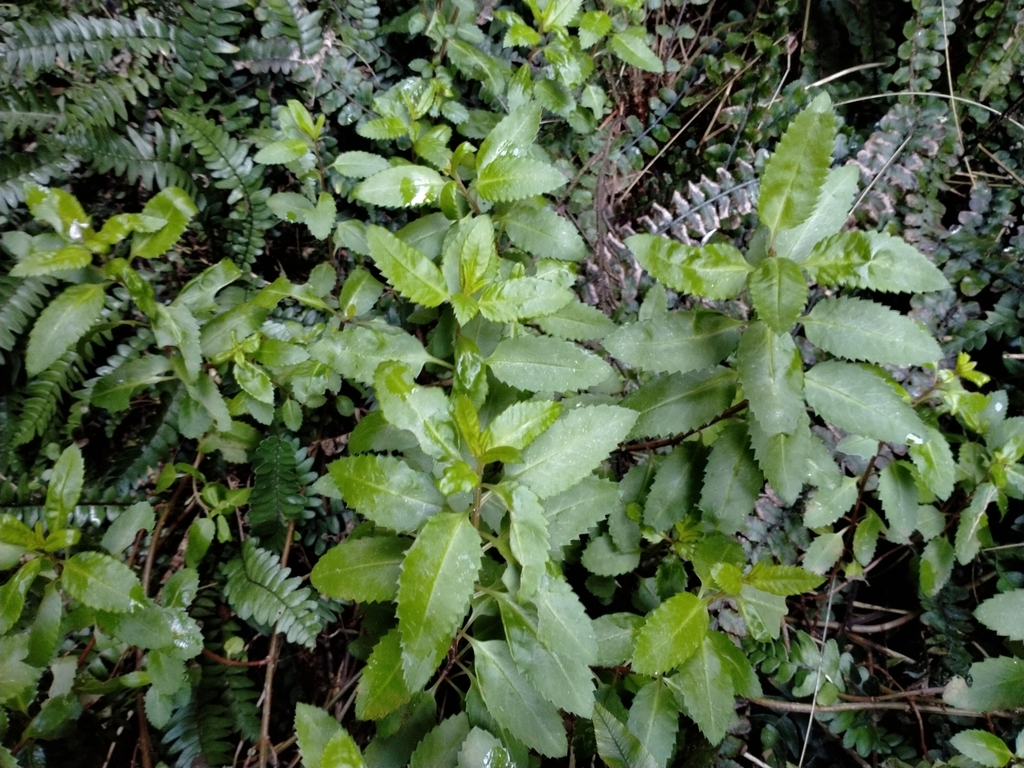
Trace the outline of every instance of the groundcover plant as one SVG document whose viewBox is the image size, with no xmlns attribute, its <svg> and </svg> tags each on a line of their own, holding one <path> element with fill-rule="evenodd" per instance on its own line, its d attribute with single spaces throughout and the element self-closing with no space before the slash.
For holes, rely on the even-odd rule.
<svg viewBox="0 0 1024 768">
<path fill-rule="evenodd" d="M 982 269 L 1000 308 L 982 329 L 956 314 L 965 266 L 924 251 L 922 234 L 886 225 L 877 182 L 864 183 L 858 162 L 835 163 L 856 139 L 824 81 L 785 95 L 789 113 L 763 132 L 710 206 L 719 223 L 693 235 L 695 208 L 647 233 L 604 232 L 609 162 L 624 189 L 648 140 L 653 164 L 686 129 L 666 105 L 686 94 L 659 93 L 631 140 L 608 132 L 627 107 L 622 83 L 660 77 L 732 87 L 758 60 L 786 53 L 765 32 L 791 12 L 714 15 L 713 3 L 447 2 L 408 5 L 193 0 L 173 12 L 142 2 L 78 9 L 40 1 L 38 15 L 3 9 L 0 88 L 6 103 L 0 306 L 0 765 L 520 766 L 570 764 L 645 766 L 858 764 L 1000 766 L 1024 762 L 1023 422 L 1017 389 L 995 387 L 970 357 L 969 331 L 998 338 L 1012 331 L 1013 266 Z M 917 3 L 893 81 L 916 94 L 935 80 L 959 5 Z M 988 65 L 987 96 L 1012 96 L 1016 51 L 988 62 L 988 43 L 970 54 Z M 712 29 L 753 44 L 751 61 L 714 47 Z M 590 304 L 598 268 L 615 270 L 621 279 Z M 985 8 L 1001 46 L 1007 9 Z M 710 49 L 696 74 L 691 39 Z"/>
</svg>

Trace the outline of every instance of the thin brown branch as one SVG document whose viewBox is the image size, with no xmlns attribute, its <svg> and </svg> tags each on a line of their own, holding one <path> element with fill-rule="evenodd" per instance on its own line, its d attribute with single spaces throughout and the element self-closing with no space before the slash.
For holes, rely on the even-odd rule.
<svg viewBox="0 0 1024 768">
<path fill-rule="evenodd" d="M 688 438 L 721 421 L 728 419 L 747 408 L 748 404 L 744 399 L 707 423 L 695 429 L 667 438 L 639 443 L 633 443 L 620 447 L 617 452 L 622 453 L 648 451 L 676 445 L 684 441 Z"/>
<path fill-rule="evenodd" d="M 209 649 L 205 647 L 201 650 L 204 655 L 218 663 L 226 666 L 247 667 L 255 667 L 266 666 L 268 663 L 268 659 L 264 659 L 255 661 L 248 661 L 234 660 L 217 654 Z"/>
<path fill-rule="evenodd" d="M 878 701 L 876 702 L 849 702 L 837 704 L 815 706 L 814 711 L 819 713 L 872 710 L 911 712 L 912 708 L 909 703 L 894 701 Z M 1012 719 L 1024 713 L 1024 708 L 1012 711 L 991 712 L 986 714 L 944 706 L 937 702 L 930 704 L 917 704 L 916 708 L 923 713 L 972 718 L 994 717 Z M 750 703 L 777 711 L 801 713 L 810 713 L 812 709 L 811 704 L 783 700 L 756 697 L 747 699 Z"/>
</svg>

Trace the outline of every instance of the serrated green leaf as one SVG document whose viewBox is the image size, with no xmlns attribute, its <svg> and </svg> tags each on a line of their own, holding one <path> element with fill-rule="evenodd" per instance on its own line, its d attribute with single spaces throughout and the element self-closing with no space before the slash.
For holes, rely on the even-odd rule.
<svg viewBox="0 0 1024 768">
<path fill-rule="evenodd" d="M 351 178 L 363 179 L 374 175 L 389 168 L 390 164 L 384 157 L 372 153 L 361 151 L 340 152 L 330 167 L 343 176 Z"/>
<path fill-rule="evenodd" d="M 813 212 L 809 217 L 796 227 L 779 232 L 775 238 L 775 251 L 778 256 L 787 258 L 799 263 L 805 260 L 816 242 L 839 232 L 848 216 L 859 179 L 859 170 L 854 164 L 831 169 L 828 173 Z"/>
<path fill-rule="evenodd" d="M 565 491 L 546 499 L 544 505 L 548 521 L 549 543 L 554 552 L 576 540 L 592 527 L 605 518 L 612 507 L 618 500 L 618 485 L 608 480 L 592 477 L 587 477 Z"/>
<path fill-rule="evenodd" d="M 861 280 L 867 264 L 871 259 L 871 246 L 867 233 L 855 230 L 837 233 L 822 239 L 815 244 L 801 266 L 810 276 L 813 281 L 822 285 L 836 286 L 845 285 L 857 285 Z"/>
<path fill-rule="evenodd" d="M 926 440 L 927 430 L 912 408 L 899 397 L 890 384 L 868 368 L 853 364 L 835 361 L 826 361 L 816 365 L 805 373 L 805 394 L 807 401 L 816 412 L 832 424 L 856 434 L 881 441 L 902 444 Z"/>
<path fill-rule="evenodd" d="M 444 242 L 442 268 L 449 291 L 454 294 L 460 292 L 467 295 L 476 293 L 496 276 L 498 269 L 498 260 L 496 248 L 494 227 L 490 217 L 485 215 L 464 219 L 451 229 Z"/>
<path fill-rule="evenodd" d="M 534 209 L 521 204 L 512 207 L 501 216 L 500 220 L 513 244 L 539 258 L 548 258 L 572 261 L 580 261 L 586 256 L 587 250 L 586 244 L 575 227 L 565 218 L 548 209 Z"/>
<path fill-rule="evenodd" d="M 78 502 L 84 484 L 84 460 L 81 450 L 77 444 L 73 443 L 63 450 L 54 465 L 48 485 L 44 508 L 47 527 L 52 532 L 63 528 L 69 515 Z"/>
<path fill-rule="evenodd" d="M 337 721 L 325 710 L 299 702 L 296 706 L 295 723 L 295 732 L 303 764 L 308 768 L 362 768 L 364 764 L 360 752 L 352 739 Z"/>
<path fill-rule="evenodd" d="M 61 575 L 61 582 L 64 590 L 71 597 L 89 607 L 115 613 L 124 613 L 141 606 L 141 586 L 133 571 L 127 566 L 110 556 L 99 552 L 90 551 L 78 553 L 65 562 Z"/>
<path fill-rule="evenodd" d="M 478 726 L 474 726 L 460 746 L 457 764 L 457 768 L 477 768 L 477 766 L 487 766 L 491 768 L 511 768 L 515 767 L 515 762 L 502 742 L 491 734 Z"/>
<path fill-rule="evenodd" d="M 653 276 L 665 285 L 674 290 L 714 299 L 726 299 L 736 297 L 744 287 L 751 267 L 736 248 L 727 244 L 714 244 L 698 247 L 690 246 L 655 235 L 641 234 L 628 237 L 625 242 L 640 264 Z"/>
<path fill-rule="evenodd" d="M 1024 660 L 1006 656 L 1000 656 L 972 664 L 969 671 L 972 683 L 969 687 L 963 677 L 954 677 L 947 685 L 943 695 L 943 701 L 951 706 L 978 712 L 991 712 L 999 710 L 1012 710 L 1024 705 Z"/>
<path fill-rule="evenodd" d="M 613 714 L 598 702 L 594 706 L 593 725 L 597 751 L 608 768 L 659 768 L 660 764 L 643 743 Z"/>
<path fill-rule="evenodd" d="M 33 217 L 48 224 L 55 230 L 66 237 L 76 240 L 71 236 L 76 228 L 85 228 L 89 226 L 89 220 L 77 198 L 62 189 L 52 189 L 27 182 L 24 188 L 25 200 Z"/>
<path fill-rule="evenodd" d="M 365 324 L 351 325 L 340 332 L 324 332 L 320 339 L 309 348 L 309 354 L 345 378 L 365 384 L 372 384 L 375 371 L 383 362 L 400 361 L 409 368 L 413 376 L 418 375 L 423 365 L 431 359 L 420 341 L 410 334 L 398 328 L 379 321 L 371 321 Z"/>
<path fill-rule="evenodd" d="M 306 143 L 300 139 L 285 139 L 272 142 L 259 150 L 253 158 L 254 162 L 262 164 L 286 164 L 305 156 L 308 150 Z"/>
<path fill-rule="evenodd" d="M 452 135 L 452 130 L 450 126 L 442 124 L 434 126 L 420 135 L 414 142 L 413 149 L 418 156 L 426 160 L 436 168 L 443 169 L 449 164 L 453 152 L 447 147 Z"/>
<path fill-rule="evenodd" d="M 676 746 L 676 737 L 679 725 L 679 705 L 677 695 L 668 687 L 663 679 L 657 679 L 645 684 L 635 695 L 626 724 L 628 729 L 652 755 L 660 767 L 666 765 Z"/>
<path fill-rule="evenodd" d="M 758 562 L 744 578 L 744 582 L 756 588 L 774 595 L 785 596 L 797 595 L 809 592 L 822 584 L 824 580 L 820 575 L 814 574 L 800 567 L 785 565 L 766 565 Z"/>
<path fill-rule="evenodd" d="M 426 522 L 404 560 L 399 585 L 397 612 L 402 649 L 402 666 L 409 689 L 415 691 L 424 686 L 442 659 L 467 610 L 481 558 L 480 536 L 462 513 L 439 512 Z"/>
<path fill-rule="evenodd" d="M 380 408 L 388 422 L 397 428 L 407 430 L 415 435 L 423 451 L 436 459 L 462 460 L 461 454 L 456 441 L 456 430 L 449 412 L 449 402 L 441 388 L 425 387 L 414 384 L 411 372 L 404 364 L 396 362 L 386 362 L 378 367 L 374 377 L 374 388 Z"/>
<path fill-rule="evenodd" d="M 736 695 L 746 697 L 759 697 L 763 694 L 758 676 L 743 650 L 735 645 L 728 635 L 722 632 L 714 631 L 709 631 L 706 639 L 713 648 L 719 659 L 723 670 L 729 677 Z"/>
<path fill-rule="evenodd" d="M 789 434 L 781 433 L 769 436 L 765 434 L 758 420 L 751 420 L 748 427 L 750 443 L 759 467 L 775 492 L 786 506 L 794 504 L 808 479 L 808 467 L 815 442 L 821 443 L 810 432 L 810 421 L 805 412 L 800 412 L 796 428 Z"/>
<path fill-rule="evenodd" d="M 535 104 L 526 104 L 514 110 L 500 120 L 481 143 L 477 156 L 477 165 L 482 168 L 501 156 L 518 154 L 528 149 L 536 139 L 540 124 L 541 108 Z"/>
<path fill-rule="evenodd" d="M 585 50 L 591 47 L 611 31 L 612 27 L 612 20 L 606 12 L 598 10 L 593 10 L 582 14 L 579 24 L 578 34 L 581 48 Z"/>
<path fill-rule="evenodd" d="M 906 365 L 922 365 L 938 361 L 942 356 L 941 349 L 929 332 L 908 318 L 875 302 L 848 297 L 822 299 L 802 320 L 808 340 L 820 348 L 835 355 L 854 360 L 862 360 L 883 364 Z"/>
<path fill-rule="evenodd" d="M 926 425 L 928 440 L 922 444 L 910 444 L 909 453 L 919 476 L 934 496 L 941 501 L 947 500 L 955 488 L 955 464 L 949 444 L 944 435 L 937 429 Z"/>
<path fill-rule="evenodd" d="M 565 185 L 568 180 L 557 168 L 544 162 L 528 157 L 509 155 L 503 155 L 496 158 L 478 171 L 475 188 L 480 197 L 491 202 L 509 202 L 549 193 Z"/>
<path fill-rule="evenodd" d="M 647 72 L 659 74 L 664 73 L 664 65 L 658 56 L 649 46 L 646 41 L 646 31 L 643 27 L 631 26 L 619 33 L 611 35 L 608 42 L 608 48 L 624 62 Z"/>
<path fill-rule="evenodd" d="M 767 163 L 762 177 L 758 205 L 758 214 L 761 222 L 769 227 L 774 237 L 780 232 L 798 226 L 812 215 L 829 170 L 835 133 L 835 116 L 827 96 L 823 95 L 793 119 Z"/>
<path fill-rule="evenodd" d="M 610 577 L 622 575 L 636 569 L 639 564 L 641 554 L 639 548 L 626 551 L 619 549 L 610 535 L 606 533 L 598 536 L 591 536 L 581 558 L 581 563 L 589 572 L 599 576 Z"/>
<path fill-rule="evenodd" d="M 395 536 L 376 535 L 365 537 L 348 539 L 327 551 L 315 565 L 311 574 L 311 582 L 317 590 L 331 597 L 362 602 L 379 602 L 395 600 L 398 592 L 398 580 L 404 555 L 410 544 L 409 540 Z"/>
<path fill-rule="evenodd" d="M 734 690 L 733 682 L 718 653 L 716 644 L 706 635 L 694 653 L 681 667 L 678 675 L 667 679 L 679 694 L 685 712 L 697 725 L 707 740 L 713 745 L 721 742 L 733 717 L 734 702 L 733 698 Z"/>
<path fill-rule="evenodd" d="M 803 562 L 804 568 L 813 573 L 824 575 L 831 569 L 843 554 L 844 550 L 843 535 L 841 531 L 837 533 L 828 533 L 820 535 L 812 541 L 805 554 Z"/>
<path fill-rule="evenodd" d="M 1011 761 L 1014 756 L 1003 740 L 990 732 L 977 729 L 960 731 L 950 739 L 950 743 L 962 754 L 988 768 L 1001 768 Z"/>
<path fill-rule="evenodd" d="M 334 197 L 326 192 L 321 192 L 315 207 L 305 212 L 302 216 L 302 220 L 306 225 L 312 235 L 319 240 L 324 240 L 329 237 L 335 226 L 337 211 Z"/>
<path fill-rule="evenodd" d="M 495 418 L 484 433 L 483 442 L 489 448 L 505 446 L 523 450 L 554 423 L 562 410 L 562 406 L 559 402 L 545 401 L 515 402 Z"/>
<path fill-rule="evenodd" d="M 685 442 L 675 448 L 671 454 L 659 465 L 644 507 L 644 523 L 659 532 L 667 531 L 674 523 L 682 521 L 693 509 L 697 502 L 703 474 L 702 469 L 704 455 L 700 445 L 694 442 Z"/>
<path fill-rule="evenodd" d="M 598 405 L 577 407 L 562 416 L 524 451 L 522 463 L 507 465 L 505 469 L 506 479 L 515 479 L 532 489 L 542 500 L 570 488 L 589 474 L 601 463 L 628 433 L 636 417 L 634 412 L 616 406 Z"/>
<path fill-rule="evenodd" d="M 135 231 L 132 238 L 131 253 L 133 257 L 152 259 L 163 255 L 175 245 L 193 217 L 198 213 L 198 209 L 188 195 L 183 189 L 171 186 L 165 188 L 148 200 L 141 213 L 143 216 L 164 219 L 167 223 L 156 232 Z"/>
<path fill-rule="evenodd" d="M 967 508 L 961 513 L 954 544 L 957 561 L 960 565 L 965 565 L 975 558 L 981 546 L 981 537 L 987 534 L 988 525 L 987 508 L 996 498 L 998 491 L 993 484 L 986 482 L 977 487 Z"/>
<path fill-rule="evenodd" d="M 546 280 L 534 277 L 523 277 L 518 279 L 508 280 L 493 283 L 486 288 L 478 299 L 479 312 L 486 318 L 494 322 L 520 322 L 552 314 L 568 304 L 575 298 L 574 293 L 570 290 Z"/>
<path fill-rule="evenodd" d="M 44 371 L 87 334 L 102 312 L 105 305 L 105 285 L 88 283 L 71 286 L 49 302 L 37 319 L 30 333 L 25 356 L 26 373 L 30 376 L 35 376 Z"/>
<path fill-rule="evenodd" d="M 469 735 L 471 728 L 467 712 L 462 712 L 447 718 L 430 731 L 417 746 L 410 759 L 409 768 L 456 768 L 463 743 Z M 481 763 L 487 765 L 491 768 L 491 763 Z"/>
<path fill-rule="evenodd" d="M 490 714 L 499 726 L 531 748 L 548 757 L 556 758 L 565 756 L 568 747 L 561 718 L 555 706 L 543 698 L 516 666 L 506 643 L 498 640 L 478 641 L 471 639 L 476 663 L 476 677 L 482 698 Z"/>
<path fill-rule="evenodd" d="M 949 289 L 949 283 L 939 269 L 917 249 L 900 238 L 881 232 L 865 232 L 871 251 L 871 258 L 857 282 L 850 285 L 885 292 L 921 293 Z"/>
<path fill-rule="evenodd" d="M 438 267 L 423 254 L 405 243 L 387 230 L 374 224 L 367 228 L 366 236 L 372 258 L 380 270 L 398 292 L 410 300 L 428 307 L 435 307 L 445 301 L 449 296 L 444 279 Z"/>
<path fill-rule="evenodd" d="M 14 575 L 8 578 L 4 584 L 0 586 L 0 636 L 6 635 L 15 624 L 21 616 L 24 606 L 25 598 L 41 568 L 43 561 L 39 559 L 33 559 L 23 564 Z"/>
<path fill-rule="evenodd" d="M 843 477 L 841 482 L 832 487 L 825 486 L 818 488 L 807 502 L 804 515 L 804 525 L 809 528 L 819 528 L 830 525 L 836 521 L 851 509 L 857 497 L 857 483 L 855 478 Z"/>
<path fill-rule="evenodd" d="M 504 339 L 497 346 L 487 360 L 487 365 L 497 379 L 511 386 L 531 392 L 573 392 L 586 389 L 601 383 L 613 375 L 613 370 L 604 360 L 570 342 L 541 336 L 522 335 L 517 337 Z"/>
<path fill-rule="evenodd" d="M 505 88 L 505 80 L 506 74 L 509 70 L 509 65 L 504 61 L 491 56 L 479 47 L 470 44 L 456 37 L 451 37 L 446 40 L 445 50 L 452 63 L 467 77 L 478 80 L 484 84 L 491 93 L 498 97 L 502 94 Z"/>
<path fill-rule="evenodd" d="M 9 274 L 13 277 L 25 277 L 45 275 L 58 272 L 83 268 L 92 263 L 93 253 L 86 247 L 79 245 L 70 245 L 50 250 L 33 252 L 24 258 L 20 259 L 11 270 Z"/>
<path fill-rule="evenodd" d="M 598 309 L 574 300 L 564 306 L 552 314 L 537 319 L 536 323 L 547 335 L 574 341 L 595 340 L 603 339 L 619 326 Z"/>
<path fill-rule="evenodd" d="M 737 600 L 737 606 L 751 636 L 760 643 L 779 639 L 783 617 L 787 614 L 786 598 L 777 595 L 773 595 L 750 585 L 745 584 Z"/>
<path fill-rule="evenodd" d="M 281 192 L 269 196 L 267 200 L 267 207 L 276 215 L 283 220 L 295 223 L 303 221 L 305 215 L 314 209 L 314 204 L 304 195 L 292 192 Z"/>
<path fill-rule="evenodd" d="M 803 367 L 801 357 L 789 333 L 776 334 L 763 322 L 754 322 L 748 328 L 739 344 L 736 362 L 744 392 L 760 429 L 768 436 L 793 433 L 806 412 L 803 395 Z"/>
<path fill-rule="evenodd" d="M 51 582 L 46 587 L 36 612 L 36 616 L 28 633 L 28 653 L 25 659 L 28 664 L 37 667 L 44 667 L 49 664 L 60 642 L 63 638 L 60 628 L 63 611 L 63 599 L 58 589 L 58 582 Z M 7 698 L 0 695 L 0 699 Z"/>
<path fill-rule="evenodd" d="M 983 624 L 996 633 L 1006 637 L 1010 640 L 1024 640 L 1024 589 L 1016 589 L 1001 593 L 982 602 L 974 612 L 975 617 Z"/>
<path fill-rule="evenodd" d="M 684 592 L 669 598 L 648 615 L 644 624 L 637 635 L 636 647 L 631 662 L 633 669 L 641 674 L 658 675 L 680 666 L 698 650 L 708 629 L 709 618 L 706 604 L 694 595 Z"/>
<path fill-rule="evenodd" d="M 400 459 L 388 456 L 362 455 L 341 458 L 328 465 L 329 473 L 348 505 L 379 525 L 401 532 L 413 531 L 425 520 L 439 512 L 444 505 L 444 498 L 437 490 L 429 475 L 414 470 Z"/>
<path fill-rule="evenodd" d="M 629 365 L 653 372 L 683 373 L 705 369 L 718 363 L 730 355 L 736 348 L 740 340 L 739 323 L 722 313 L 704 310 L 696 310 L 659 315 L 649 320 L 642 320 L 622 327 L 608 336 L 603 343 L 610 354 Z"/>
<path fill-rule="evenodd" d="M 169 379 L 170 364 L 166 357 L 154 355 L 135 359 L 123 364 L 101 377 L 93 387 L 90 401 L 94 405 L 115 413 L 127 409 L 130 404 L 131 397 L 145 387 Z"/>
<path fill-rule="evenodd" d="M 657 376 L 623 399 L 622 405 L 638 412 L 639 416 L 631 433 L 633 437 L 660 437 L 689 432 L 709 422 L 728 408 L 734 401 L 738 376 L 734 371 L 721 367 L 717 367 L 709 370 Z"/>
<path fill-rule="evenodd" d="M 922 593 L 930 597 L 934 597 L 948 581 L 952 573 L 955 557 L 954 549 L 945 537 L 939 536 L 930 540 L 922 552 L 919 570 L 919 582 Z"/>
<path fill-rule="evenodd" d="M 789 333 L 807 302 L 808 288 L 802 271 L 796 263 L 784 258 L 767 258 L 762 261 L 751 274 L 749 280 L 749 291 L 751 300 L 758 315 L 775 332 L 780 334 Z"/>
<path fill-rule="evenodd" d="M 733 534 L 740 529 L 750 513 L 762 487 L 763 479 L 755 461 L 754 455 L 748 447 L 746 430 L 737 424 L 723 430 L 713 445 L 706 467 L 699 506 L 705 514 L 703 519 L 709 527 L 727 534 Z"/>
<path fill-rule="evenodd" d="M 437 171 L 429 167 L 416 165 L 398 165 L 378 172 L 360 182 L 352 192 L 352 198 L 368 204 L 388 208 L 422 207 L 436 201 L 444 185 L 444 180 Z"/>
<path fill-rule="evenodd" d="M 148 502 L 138 502 L 122 512 L 108 527 L 101 541 L 101 545 L 109 553 L 116 556 L 121 554 L 135 539 L 140 529 L 151 534 L 156 521 L 154 509 Z"/>
<path fill-rule="evenodd" d="M 889 528 L 888 538 L 895 543 L 909 543 L 911 536 L 916 528 L 918 508 L 918 498 L 914 474 L 910 464 L 902 461 L 892 461 L 882 470 L 879 476 L 878 489 L 879 495 Z"/>
<path fill-rule="evenodd" d="M 396 626 L 379 640 L 371 653 L 358 684 L 355 703 L 356 715 L 360 720 L 379 720 L 397 709 L 410 700 L 411 696 L 402 671 L 402 655 L 399 631 Z"/>
</svg>

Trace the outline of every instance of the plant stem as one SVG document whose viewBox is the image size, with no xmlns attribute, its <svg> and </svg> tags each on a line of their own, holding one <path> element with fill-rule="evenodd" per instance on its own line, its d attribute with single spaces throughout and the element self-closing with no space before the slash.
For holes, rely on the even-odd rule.
<svg viewBox="0 0 1024 768">
<path fill-rule="evenodd" d="M 274 764 L 277 764 L 276 752 L 273 748 L 270 738 L 270 726 L 272 707 L 272 697 L 273 679 L 279 655 L 280 647 L 279 635 L 275 626 L 271 634 L 270 646 L 265 662 L 267 668 L 262 696 L 263 702 L 262 708 L 261 729 L 259 744 L 259 768 L 266 768 L 269 757 L 273 754 Z M 286 566 L 295 530 L 295 518 L 289 521 L 280 562 L 282 567 Z"/>
</svg>

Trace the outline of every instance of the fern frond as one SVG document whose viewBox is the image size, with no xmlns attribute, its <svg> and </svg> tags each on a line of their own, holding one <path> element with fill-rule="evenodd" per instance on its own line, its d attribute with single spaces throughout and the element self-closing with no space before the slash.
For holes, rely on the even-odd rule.
<svg viewBox="0 0 1024 768">
<path fill-rule="evenodd" d="M 267 626 L 276 626 L 277 631 L 285 634 L 288 640 L 313 648 L 322 625 L 316 609 L 317 604 L 309 589 L 299 587 L 303 580 L 298 577 L 288 578 L 291 569 L 279 565 L 277 556 L 272 552 L 258 548 L 250 538 L 244 542 L 241 553 L 225 566 L 226 581 L 224 592 L 229 603 L 241 619 L 254 621 Z"/>
<path fill-rule="evenodd" d="M 73 348 L 69 350 L 51 366 L 29 382 L 25 389 L 24 398 L 21 412 L 15 426 L 13 444 L 17 446 L 31 442 L 35 437 L 43 435 L 49 427 L 65 394 L 69 392 L 83 380 L 86 368 L 92 356 L 92 345 L 88 343 L 82 345 L 83 353 Z"/>
<path fill-rule="evenodd" d="M 86 17 L 72 13 L 61 17 L 45 15 L 30 22 L 23 18 L 13 24 L 13 33 L 0 43 L 0 61 L 7 72 L 33 75 L 53 68 L 58 59 L 67 64 L 87 58 L 99 66 L 108 66 L 116 50 L 127 50 L 144 57 L 171 52 L 171 27 L 153 16 L 139 14 L 134 20 L 121 17 L 110 18 Z"/>
<path fill-rule="evenodd" d="M 254 453 L 253 468 L 255 479 L 248 516 L 252 533 L 258 536 L 267 536 L 277 531 L 283 521 L 300 518 L 305 501 L 301 494 L 294 446 L 287 440 L 272 435 L 262 441 Z"/>
<path fill-rule="evenodd" d="M 323 35 L 318 22 L 324 13 L 321 9 L 310 13 L 301 0 L 265 0 L 265 4 L 275 16 L 281 25 L 284 35 L 298 43 L 303 57 L 310 58 L 314 56 L 320 51 L 323 44 Z"/>
<path fill-rule="evenodd" d="M 994 3 L 980 4 L 974 14 L 973 30 L 976 39 L 968 44 L 968 50 L 971 56 L 970 64 L 958 79 L 958 88 L 961 93 L 1002 111 L 1007 108 L 1010 98 L 1007 86 L 1015 85 L 1013 75 L 1021 70 L 1024 57 L 1024 10 L 1019 3 Z M 989 111 L 969 106 L 970 115 L 981 124 L 987 124 L 991 118 Z M 1019 94 L 1019 84 L 1014 90 Z"/>
<path fill-rule="evenodd" d="M 54 99 L 46 92 L 37 93 L 31 89 L 23 89 L 18 91 L 6 90 L 0 96 L 0 124 L 4 138 L 9 140 L 14 137 L 23 135 L 31 131 L 40 132 L 61 119 L 62 111 Z"/>
<path fill-rule="evenodd" d="M 904 63 L 893 76 L 893 82 L 915 91 L 931 90 L 933 83 L 941 77 L 948 41 L 956 29 L 955 20 L 959 17 L 961 0 L 914 0 L 913 4 L 916 11 L 903 29 L 906 40 L 898 47 L 898 54 Z"/>
<path fill-rule="evenodd" d="M 53 179 L 63 179 L 76 165 L 75 160 L 62 153 L 55 153 L 44 147 L 34 153 L 14 153 L 8 154 L 0 148 L 0 215 L 6 215 L 24 202 L 24 185 L 28 182 L 44 185 L 49 185 Z"/>
<path fill-rule="evenodd" d="M 294 73 L 302 64 L 300 50 L 296 43 L 285 37 L 275 37 L 268 39 L 252 37 L 243 43 L 233 63 L 236 68 L 249 70 L 255 74 L 275 73 L 286 74 Z"/>
<path fill-rule="evenodd" d="M 245 0 L 187 0 L 181 3 L 184 13 L 178 19 L 179 26 L 174 29 L 173 37 L 178 60 L 173 67 L 173 75 L 168 84 L 168 92 L 179 105 L 190 91 L 205 92 L 207 81 L 215 81 L 228 63 L 218 54 L 231 54 L 237 52 L 237 47 L 229 41 L 237 38 L 245 16 L 231 9 L 245 4 Z"/>
<path fill-rule="evenodd" d="M 220 703 L 224 708 L 224 714 L 231 726 L 231 730 L 247 741 L 254 742 L 258 740 L 260 735 L 260 712 L 257 702 L 261 692 L 244 667 L 228 666 L 213 662 L 203 664 L 203 684 L 209 684 L 210 689 L 220 691 Z"/>
<path fill-rule="evenodd" d="M 175 765 L 179 768 L 192 768 L 199 760 L 203 765 L 218 766 L 231 764 L 235 746 L 230 742 L 231 722 L 226 708 L 219 700 L 219 691 L 201 682 L 186 703 L 173 711 L 163 736 L 163 741 L 172 755 L 176 756 Z"/>
<path fill-rule="evenodd" d="M 0 366 L 6 361 L 2 352 L 8 352 L 13 349 L 19 335 L 26 332 L 31 322 L 43 307 L 52 287 L 57 282 L 54 278 L 47 276 L 20 278 L 5 275 L 0 277 Z"/>
</svg>

